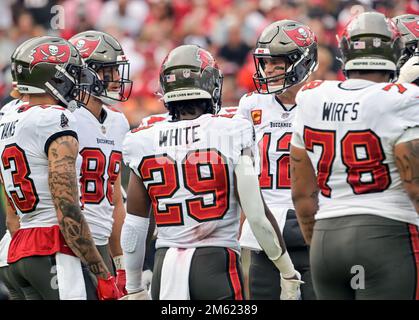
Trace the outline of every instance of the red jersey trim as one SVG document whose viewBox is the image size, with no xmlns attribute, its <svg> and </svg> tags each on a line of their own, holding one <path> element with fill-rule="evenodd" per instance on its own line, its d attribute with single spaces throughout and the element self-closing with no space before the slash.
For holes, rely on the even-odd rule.
<svg viewBox="0 0 419 320">
<path fill-rule="evenodd" d="M 53 255 L 58 252 L 69 255 L 76 256 L 67 245 L 63 236 L 62 235 L 58 225 L 50 227 L 38 227 L 34 228 L 20 229 L 13 235 L 8 252 L 8 264 L 13 263 L 23 258 L 31 256 L 44 256 Z"/>
</svg>

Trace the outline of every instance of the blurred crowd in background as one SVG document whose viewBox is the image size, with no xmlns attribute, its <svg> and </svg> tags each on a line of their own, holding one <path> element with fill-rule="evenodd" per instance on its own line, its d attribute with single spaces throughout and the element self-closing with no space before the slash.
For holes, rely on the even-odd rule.
<svg viewBox="0 0 419 320">
<path fill-rule="evenodd" d="M 237 105 L 240 98 L 244 93 L 254 90 L 252 78 L 254 71 L 252 50 L 261 31 L 271 22 L 282 19 L 293 19 L 309 25 L 317 36 L 319 47 L 319 69 L 310 77 L 314 79 L 342 79 L 338 54 L 336 37 L 352 16 L 364 11 L 376 10 L 390 17 L 405 13 L 419 14 L 419 2 L 415 0 L 250 0 L 243 1 L 233 0 L 0 0 L 0 10 L 2 17 L 0 24 L 0 97 L 7 97 L 11 88 L 10 65 L 10 55 L 19 44 L 31 37 L 48 34 L 61 36 L 66 39 L 79 32 L 91 29 L 101 30 L 112 34 L 120 41 L 131 64 L 131 79 L 135 82 L 130 100 L 118 107 L 126 114 L 131 126 L 136 126 L 142 118 L 151 114 L 165 112 L 165 108 L 156 93 L 159 89 L 158 77 L 160 65 L 167 53 L 173 48 L 181 44 L 197 44 L 213 53 L 224 73 L 223 106 Z M 57 14 L 57 4 L 64 15 L 57 25 L 51 24 Z"/>
</svg>

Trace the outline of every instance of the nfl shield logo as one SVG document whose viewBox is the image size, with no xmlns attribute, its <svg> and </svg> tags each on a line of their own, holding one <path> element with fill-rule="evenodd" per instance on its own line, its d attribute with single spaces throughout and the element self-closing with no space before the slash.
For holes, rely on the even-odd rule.
<svg viewBox="0 0 419 320">
<path fill-rule="evenodd" d="M 284 113 L 282 113 L 281 118 L 284 119 L 288 118 L 290 114 L 291 113 L 286 112 Z"/>
<path fill-rule="evenodd" d="M 380 47 L 381 45 L 381 39 L 379 38 L 374 38 L 373 41 L 373 46 L 376 47 Z"/>
<path fill-rule="evenodd" d="M 184 69 L 183 72 L 183 77 L 185 78 L 189 78 L 190 76 L 190 70 L 188 69 Z"/>
<path fill-rule="evenodd" d="M 105 134 L 106 134 L 106 127 L 103 125 L 102 124 L 101 129 L 102 133 Z"/>
</svg>

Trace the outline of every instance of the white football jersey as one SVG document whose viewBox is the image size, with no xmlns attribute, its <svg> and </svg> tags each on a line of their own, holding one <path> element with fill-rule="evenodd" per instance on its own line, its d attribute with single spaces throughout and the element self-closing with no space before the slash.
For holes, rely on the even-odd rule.
<svg viewBox="0 0 419 320">
<path fill-rule="evenodd" d="M 125 137 L 123 152 L 124 162 L 142 179 L 150 197 L 158 229 L 158 236 L 156 247 L 179 247 L 184 248 L 208 246 L 228 247 L 239 252 L 238 233 L 240 208 L 235 196 L 233 172 L 243 149 L 253 147 L 254 139 L 251 124 L 243 119 L 235 119 L 205 114 L 193 120 L 159 122 L 150 127 L 140 128 L 134 130 Z"/>
<path fill-rule="evenodd" d="M 358 79 L 352 79 L 343 82 L 333 81 L 317 81 L 309 83 L 301 89 L 297 96 L 298 108 L 294 125 L 296 129 L 291 142 L 294 146 L 306 149 L 317 174 L 320 190 L 319 201 L 319 210 L 316 215 L 316 219 L 320 219 L 361 214 L 371 214 L 418 225 L 418 217 L 412 204 L 403 187 L 395 162 L 393 147 L 406 129 L 419 126 L 419 87 L 409 84 L 379 83 Z"/>
<path fill-rule="evenodd" d="M 113 188 L 116 180 L 121 169 L 122 153 L 122 143 L 126 133 L 129 131 L 129 124 L 123 113 L 107 107 L 103 105 L 103 109 L 106 115 L 102 123 L 87 109 L 82 107 L 78 109 L 74 112 L 78 125 L 80 152 L 82 159 L 80 174 L 80 190 L 81 200 L 83 207 L 83 212 L 87 221 L 96 245 L 106 245 L 111 234 L 113 222 Z"/>
<path fill-rule="evenodd" d="M 270 210 L 276 219 L 279 227 L 283 230 L 285 223 L 287 210 L 293 207 L 290 188 L 290 175 L 289 154 L 290 142 L 292 134 L 292 124 L 297 107 L 294 105 L 285 105 L 275 98 L 275 94 L 261 94 L 253 92 L 242 97 L 240 101 L 236 116 L 245 118 L 253 124 L 256 133 L 255 156 L 255 165 L 256 169 L 259 174 L 259 182 L 264 199 Z M 240 240 L 242 246 L 258 250 L 262 250 L 261 249 L 246 220 L 243 225 L 242 234 Z"/>
<path fill-rule="evenodd" d="M 58 136 L 69 135 L 77 137 L 77 130 L 76 121 L 71 112 L 60 106 L 31 106 L 23 105 L 7 112 L 0 120 L 0 149 L 1 159 L 0 168 L 6 192 L 20 218 L 20 228 L 27 228 L 57 225 L 58 223 L 54 206 L 48 184 L 48 161 L 47 154 L 49 146 Z"/>
</svg>

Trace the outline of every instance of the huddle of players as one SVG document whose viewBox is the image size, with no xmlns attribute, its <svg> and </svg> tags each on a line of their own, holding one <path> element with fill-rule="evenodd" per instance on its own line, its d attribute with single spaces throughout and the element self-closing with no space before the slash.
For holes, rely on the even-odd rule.
<svg viewBox="0 0 419 320">
<path fill-rule="evenodd" d="M 241 245 L 251 249 L 250 299 L 315 299 L 390 298 L 410 299 L 417 295 L 415 255 L 419 255 L 418 217 L 406 194 L 412 199 L 417 211 L 417 158 L 405 156 L 396 165 L 393 146 L 407 153 L 405 144 L 413 144 L 418 138 L 417 88 L 407 84 L 395 84 L 401 60 L 408 66 L 401 76 L 404 82 L 415 82 L 415 52 L 418 36 L 416 29 L 419 19 L 411 14 L 394 19 L 407 41 L 404 45 L 393 21 L 377 13 L 366 13 L 356 17 L 347 27 L 340 41 L 346 82 L 316 81 L 303 84 L 317 66 L 317 45 L 315 36 L 307 26 L 291 20 L 278 21 L 264 29 L 254 51 L 256 92 L 243 96 L 237 110 L 221 110 L 222 74 L 210 53 L 196 46 L 180 46 L 171 51 L 162 64 L 160 82 L 168 114 L 152 117 L 124 137 L 128 127 L 125 117 L 108 107 L 111 101 L 128 99 L 131 83 L 120 69 L 128 64 L 117 41 L 105 33 L 91 32 L 77 35 L 70 40 L 75 46 L 59 38 L 45 37 L 31 39 L 17 48 L 12 58 L 14 78 L 23 100 L 11 104 L 0 120 L 3 131 L 0 142 L 2 155 L 1 172 L 9 202 L 10 226 L 15 225 L 4 276 L 17 299 L 149 299 L 141 280 L 150 212 L 154 215 L 158 231 L 151 292 L 152 299 L 245 299 L 239 255 L 240 208 L 246 217 L 240 238 Z M 363 264 L 375 270 L 376 265 L 360 258 L 362 245 L 352 249 L 350 262 L 345 260 L 344 246 L 357 239 L 359 226 L 384 238 L 398 227 L 399 242 L 386 239 L 385 247 L 400 250 L 395 263 L 405 266 L 402 281 L 393 280 L 394 268 L 390 265 L 375 279 L 373 288 L 358 295 L 350 286 L 351 266 Z M 128 192 L 126 218 L 120 193 L 120 166 L 122 158 L 131 170 Z M 376 120 L 379 111 L 369 106 L 379 98 L 399 121 L 391 126 Z M 365 248 L 373 253 L 385 242 L 369 244 L 366 239 Z M 113 50 L 120 50 L 112 61 L 102 61 Z M 341 97 L 346 104 L 340 106 L 331 97 Z M 313 230 L 315 212 L 321 228 Z M 345 239 L 340 239 L 341 229 L 350 229 Z M 371 74 L 385 76 L 377 80 L 367 81 Z M 325 243 L 332 247 L 329 254 L 321 251 Z M 12 222 L 15 211 L 21 217 L 19 222 Z M 375 229 L 377 225 L 387 228 L 383 234 Z"/>
</svg>

